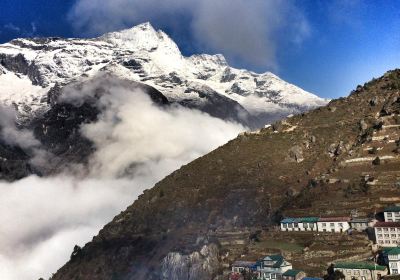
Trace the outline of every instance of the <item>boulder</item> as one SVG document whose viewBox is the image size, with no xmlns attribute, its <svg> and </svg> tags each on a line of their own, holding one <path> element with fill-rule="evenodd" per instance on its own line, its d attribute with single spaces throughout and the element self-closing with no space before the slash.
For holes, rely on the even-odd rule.
<svg viewBox="0 0 400 280">
<path fill-rule="evenodd" d="M 303 161 L 304 159 L 303 152 L 302 148 L 298 145 L 296 145 L 289 149 L 289 158 L 294 161 L 298 163 Z"/>
</svg>

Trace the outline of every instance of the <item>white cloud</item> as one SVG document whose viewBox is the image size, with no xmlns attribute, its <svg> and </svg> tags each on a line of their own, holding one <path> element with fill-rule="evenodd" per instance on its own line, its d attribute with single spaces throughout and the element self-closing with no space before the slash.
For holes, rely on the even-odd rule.
<svg viewBox="0 0 400 280">
<path fill-rule="evenodd" d="M 190 44 L 208 51 L 222 53 L 232 60 L 239 60 L 253 65 L 273 68 L 277 67 L 276 55 L 281 43 L 290 42 L 298 44 L 309 35 L 310 29 L 307 21 L 300 10 L 295 6 L 293 1 L 269 0 L 221 0 L 217 1 L 209 0 L 149 0 L 145 1 L 137 0 L 78 0 L 71 11 L 69 18 L 74 27 L 79 34 L 95 35 L 128 27 L 146 21 L 155 22 L 174 33 L 190 33 Z M 281 36 L 283 31 L 286 36 Z"/>
<path fill-rule="evenodd" d="M 60 176 L 53 178 L 40 178 L 32 176 L 13 183 L 0 182 L 0 223 L 5 226 L 0 227 L 0 274 L 2 279 L 12 280 L 35 279 L 49 276 L 68 260 L 75 244 L 83 245 L 91 239 L 99 230 L 106 223 L 116 214 L 123 209 L 140 194 L 141 189 L 132 187 L 131 182 L 125 179 L 115 180 L 78 179 L 65 176 Z"/>
<path fill-rule="evenodd" d="M 24 149 L 31 148 L 39 146 L 40 142 L 34 137 L 32 132 L 26 129 L 18 129 L 16 126 L 16 112 L 11 108 L 0 105 L 0 139 L 7 143 L 7 144 L 17 146 Z"/>
<path fill-rule="evenodd" d="M 140 193 L 179 167 L 225 143 L 244 129 L 241 125 L 220 120 L 198 111 L 172 106 L 162 108 L 154 104 L 142 90 L 110 76 L 99 76 L 78 90 L 73 86 L 65 91 L 64 101 L 78 101 L 96 94 L 100 86 L 104 89 L 97 105 L 102 111 L 97 122 L 83 125 L 81 131 L 95 143 L 97 150 L 90 161 L 91 167 L 90 177 L 85 177 L 61 175 L 49 178 L 40 178 L 33 176 L 12 183 L 0 182 L 0 224 L 7 226 L 0 227 L 0 274 L 4 279 L 15 280 L 35 279 L 48 276 L 68 260 L 75 244 L 83 245 L 91 239 L 105 223 L 135 200 Z"/>
</svg>

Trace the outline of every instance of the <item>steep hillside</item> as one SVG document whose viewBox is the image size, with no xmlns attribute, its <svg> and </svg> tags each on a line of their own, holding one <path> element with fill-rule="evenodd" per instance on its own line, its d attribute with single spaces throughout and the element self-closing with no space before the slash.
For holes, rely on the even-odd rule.
<svg viewBox="0 0 400 280">
<path fill-rule="evenodd" d="M 329 215 L 346 214 L 356 208 L 362 214 L 371 214 L 399 198 L 400 162 L 399 150 L 400 122 L 400 70 L 394 70 L 377 79 L 358 87 L 349 97 L 331 101 L 327 106 L 283 120 L 257 132 L 245 133 L 221 147 L 174 172 L 142 195 L 129 207 L 104 227 L 96 237 L 82 249 L 76 248 L 69 262 L 54 275 L 54 279 L 212 279 L 223 272 L 232 260 L 242 255 L 259 256 L 268 251 L 268 247 L 248 245 L 249 237 L 259 230 L 271 229 L 282 215 L 321 214 Z M 346 243 L 347 249 L 322 259 L 317 257 L 307 262 L 307 255 L 297 255 L 297 261 L 302 262 L 307 271 L 320 271 L 327 264 L 315 262 L 327 262 L 340 258 L 346 259 L 367 254 L 350 248 L 357 242 L 365 246 L 369 243 L 361 237 L 358 241 L 340 240 L 329 242 L 320 239 L 313 248 L 310 241 L 301 241 L 312 250 L 330 250 Z M 263 235 L 264 241 L 278 239 L 265 231 Z"/>
</svg>

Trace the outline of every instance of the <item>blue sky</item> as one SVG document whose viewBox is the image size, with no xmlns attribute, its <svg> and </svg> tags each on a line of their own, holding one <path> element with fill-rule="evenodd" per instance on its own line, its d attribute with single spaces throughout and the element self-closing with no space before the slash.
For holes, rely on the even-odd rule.
<svg viewBox="0 0 400 280">
<path fill-rule="evenodd" d="M 146 0 L 1 0 L 0 5 L 0 42 L 2 43 L 17 37 L 44 36 L 89 37 L 131 26 L 149 20 L 156 28 L 160 28 L 167 32 L 176 42 L 185 55 L 196 53 L 223 53 L 232 66 L 249 69 L 257 72 L 272 71 L 282 78 L 322 97 L 333 98 L 347 95 L 357 85 L 379 76 L 389 69 L 400 68 L 400 1 L 316 0 L 289 1 L 271 0 Z"/>
</svg>

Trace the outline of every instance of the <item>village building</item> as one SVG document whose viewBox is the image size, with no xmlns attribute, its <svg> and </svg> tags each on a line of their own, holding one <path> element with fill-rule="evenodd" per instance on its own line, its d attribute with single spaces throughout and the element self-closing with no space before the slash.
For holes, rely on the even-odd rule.
<svg viewBox="0 0 400 280">
<path fill-rule="evenodd" d="M 257 262 L 247 261 L 235 261 L 232 265 L 232 270 L 231 268 L 232 273 L 241 273 L 244 271 L 248 272 L 252 272 L 257 270 Z"/>
<path fill-rule="evenodd" d="M 284 231 L 317 231 L 317 226 L 318 218 L 316 217 L 303 217 L 301 218 L 286 218 L 281 221 L 281 230 Z"/>
<path fill-rule="evenodd" d="M 390 247 L 397 247 L 400 243 L 400 222 L 377 222 L 374 227 L 376 242 L 379 246 Z"/>
<path fill-rule="evenodd" d="M 348 217 L 328 217 L 324 218 L 319 218 L 318 222 L 317 223 L 317 227 L 319 232 L 334 232 L 338 233 L 345 232 L 350 228 L 350 218 Z"/>
<path fill-rule="evenodd" d="M 282 279 L 285 280 L 299 280 L 304 279 L 305 275 L 306 276 L 305 272 L 304 272 L 300 270 L 292 269 L 290 269 L 288 270 L 282 274 Z"/>
<path fill-rule="evenodd" d="M 323 280 L 323 278 L 309 277 L 306 277 L 302 278 L 302 280 Z"/>
<path fill-rule="evenodd" d="M 394 205 L 396 206 L 391 206 L 384 209 L 384 218 L 385 222 L 400 222 L 400 206 L 398 206 Z"/>
<path fill-rule="evenodd" d="M 352 218 L 350 221 L 350 227 L 355 230 L 361 232 L 366 230 L 367 228 L 372 227 L 373 227 L 376 221 L 374 219 L 368 218 Z"/>
<path fill-rule="evenodd" d="M 359 262 L 349 262 L 347 263 L 336 263 L 334 267 L 334 271 L 338 271 L 342 272 L 346 280 L 378 280 L 389 273 L 386 267 L 375 264 Z"/>
<path fill-rule="evenodd" d="M 283 280 L 282 275 L 287 271 L 291 269 L 292 269 L 292 264 L 288 262 L 284 259 L 282 255 L 278 254 L 279 255 L 272 255 L 264 257 L 264 258 L 257 263 L 257 269 L 260 273 L 259 279 L 264 280 Z"/>
<path fill-rule="evenodd" d="M 400 248 L 398 247 L 396 247 L 391 249 L 387 252 L 389 265 L 389 270 L 391 275 L 396 275 L 400 274 Z"/>
</svg>

